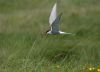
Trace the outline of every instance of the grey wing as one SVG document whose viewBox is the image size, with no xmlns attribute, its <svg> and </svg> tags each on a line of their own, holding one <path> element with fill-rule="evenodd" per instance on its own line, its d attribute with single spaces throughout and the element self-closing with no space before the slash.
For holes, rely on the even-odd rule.
<svg viewBox="0 0 100 72">
<path fill-rule="evenodd" d="M 59 25 L 60 27 L 59 23 L 60 25 L 60 21 L 62 14 L 63 13 L 59 14 L 51 26 L 51 28 L 52 32 L 56 32 L 54 33 L 59 32 Z"/>
</svg>

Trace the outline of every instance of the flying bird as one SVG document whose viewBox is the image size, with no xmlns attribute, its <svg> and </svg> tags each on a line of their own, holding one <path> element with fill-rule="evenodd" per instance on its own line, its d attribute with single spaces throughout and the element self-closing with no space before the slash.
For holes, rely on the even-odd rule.
<svg viewBox="0 0 100 72">
<path fill-rule="evenodd" d="M 50 15 L 49 22 L 50 26 L 50 30 L 46 31 L 47 34 L 70 34 L 72 33 L 68 33 L 61 31 L 60 30 L 60 21 L 62 14 L 61 12 L 58 16 L 57 9 L 57 2 L 56 2 L 53 7 Z"/>
</svg>

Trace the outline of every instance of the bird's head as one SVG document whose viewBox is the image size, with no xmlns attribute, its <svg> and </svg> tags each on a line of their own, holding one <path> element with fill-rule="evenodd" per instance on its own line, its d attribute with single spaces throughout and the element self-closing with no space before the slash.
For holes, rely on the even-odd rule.
<svg viewBox="0 0 100 72">
<path fill-rule="evenodd" d="M 47 31 L 46 29 L 46 35 L 50 30 L 49 28 Z"/>
</svg>

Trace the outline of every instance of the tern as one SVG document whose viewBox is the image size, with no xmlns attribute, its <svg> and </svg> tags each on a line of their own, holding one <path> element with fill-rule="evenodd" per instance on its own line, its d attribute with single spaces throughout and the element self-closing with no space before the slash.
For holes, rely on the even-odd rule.
<svg viewBox="0 0 100 72">
<path fill-rule="evenodd" d="M 57 11 L 57 2 L 56 2 L 53 7 L 50 15 L 49 22 L 50 26 L 50 30 L 46 31 L 47 34 L 54 34 L 52 35 L 59 34 L 70 34 L 72 33 L 68 33 L 61 31 L 60 30 L 60 21 L 62 14 L 61 12 L 58 16 Z"/>
</svg>

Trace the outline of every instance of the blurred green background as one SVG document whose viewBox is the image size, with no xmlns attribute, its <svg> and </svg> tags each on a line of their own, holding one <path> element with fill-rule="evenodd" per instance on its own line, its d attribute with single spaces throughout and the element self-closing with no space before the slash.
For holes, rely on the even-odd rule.
<svg viewBox="0 0 100 72">
<path fill-rule="evenodd" d="M 88 72 L 87 68 L 91 67 L 92 66 L 97 68 L 100 67 L 100 18 L 100 0 L 61 0 L 60 6 L 59 7 L 60 11 L 64 13 L 63 14 L 61 22 L 62 22 L 61 26 L 61 30 L 68 32 L 74 33 L 76 35 L 52 35 L 48 36 L 44 35 L 45 32 L 48 28 L 49 23 L 48 22 L 50 12 L 56 0 L 51 0 L 53 1 L 47 0 L 0 0 L 0 72 Z"/>
</svg>

